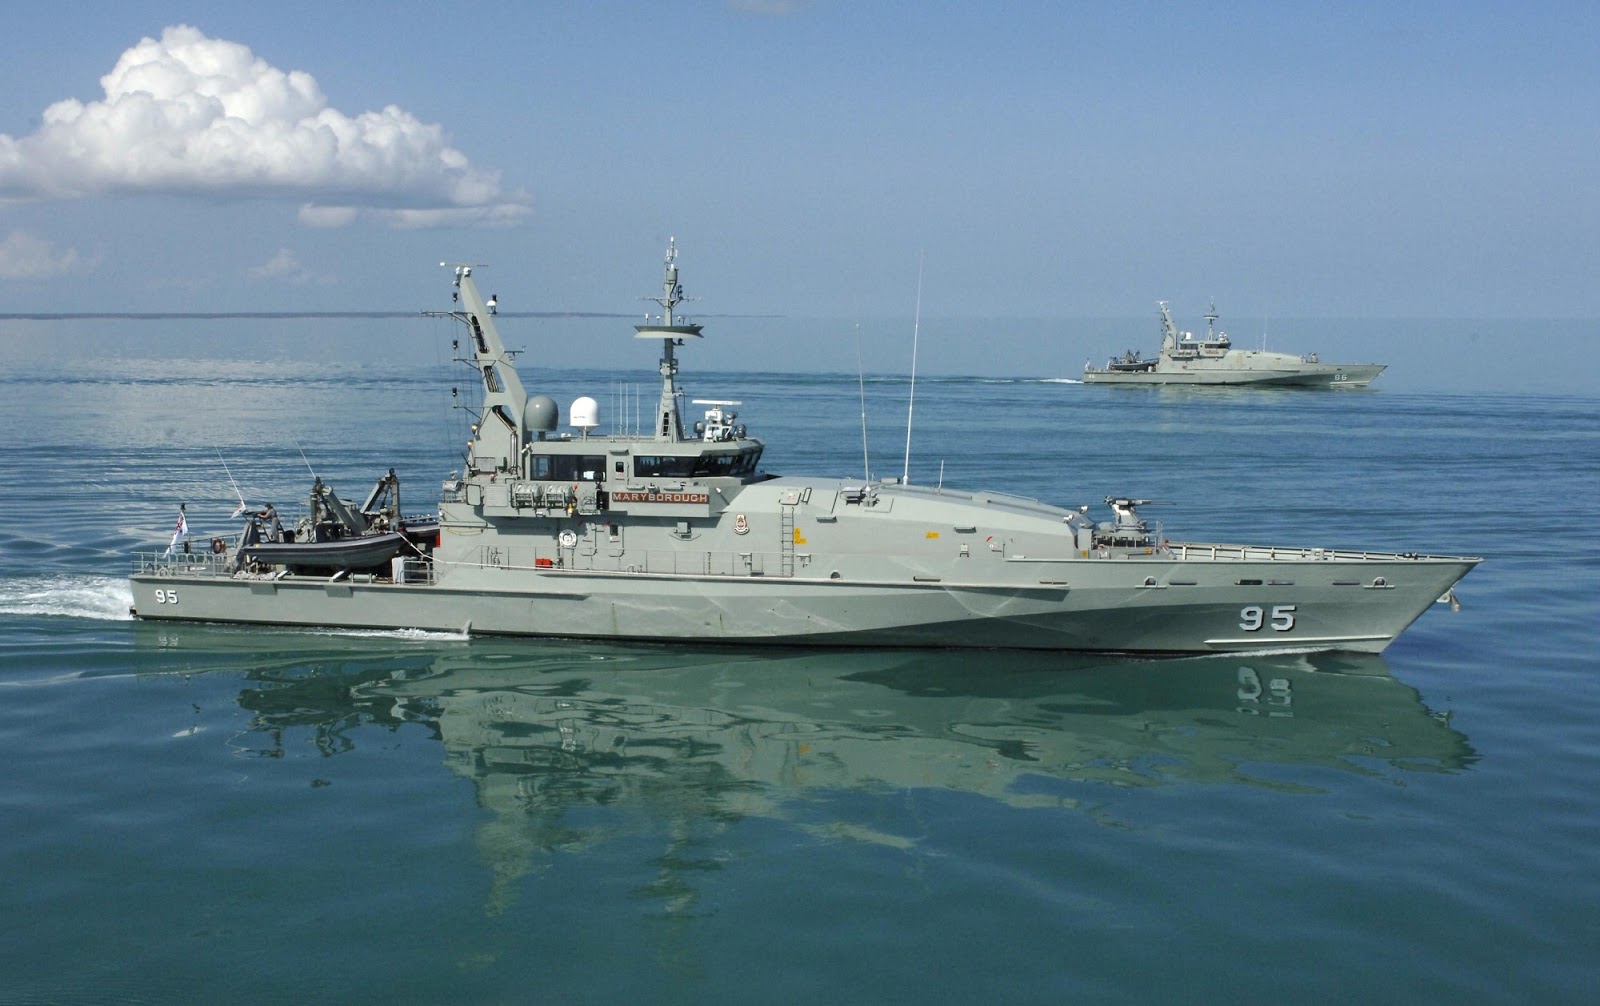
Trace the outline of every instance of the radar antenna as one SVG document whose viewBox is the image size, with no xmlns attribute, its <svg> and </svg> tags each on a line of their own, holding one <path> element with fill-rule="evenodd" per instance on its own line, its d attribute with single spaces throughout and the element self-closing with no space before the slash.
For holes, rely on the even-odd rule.
<svg viewBox="0 0 1600 1006">
<path fill-rule="evenodd" d="M 674 308 L 687 299 L 678 278 L 675 239 L 670 238 L 664 264 L 663 293 L 660 298 L 648 298 L 662 307 L 663 313 L 659 324 L 649 324 L 635 326 L 636 338 L 661 338 L 664 351 L 659 363 L 662 387 L 653 434 L 658 439 L 676 441 L 685 439 L 683 423 L 679 406 L 680 393 L 674 384 L 678 367 L 674 347 L 683 345 L 685 337 L 701 338 L 702 325 L 679 323 L 674 316 Z"/>
</svg>

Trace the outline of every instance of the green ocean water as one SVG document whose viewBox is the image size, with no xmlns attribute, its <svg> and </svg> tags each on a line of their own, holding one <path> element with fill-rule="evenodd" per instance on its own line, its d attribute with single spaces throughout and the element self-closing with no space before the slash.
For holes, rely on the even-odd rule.
<svg viewBox="0 0 1600 1006">
<path fill-rule="evenodd" d="M 129 553 L 165 544 L 182 501 L 196 535 L 225 526 L 237 493 L 290 510 L 315 472 L 348 496 L 394 465 L 412 502 L 426 500 L 451 468 L 468 420 L 449 395 L 471 373 L 372 358 L 329 363 L 104 356 L 61 370 L 24 360 L 0 374 L 2 508 L 0 520 L 0 1003 L 127 1002 L 975 1002 L 1588 1002 L 1600 978 L 1600 690 L 1595 681 L 1600 640 L 1600 398 L 1571 395 L 1358 392 L 1108 389 L 1052 380 L 940 378 L 918 382 L 909 464 L 904 458 L 907 385 L 900 377 L 684 372 L 691 396 L 735 398 L 772 471 L 832 475 L 891 474 L 1093 506 L 1112 492 L 1146 496 L 1170 535 L 1485 555 L 1460 588 L 1462 611 L 1436 606 L 1381 657 L 1294 653 L 1154 661 L 1008 653 L 762 651 L 148 625 L 127 617 Z M 593 396 L 619 426 L 653 393 L 653 372 L 592 370 L 594 351 L 555 370 L 523 366 L 530 391 Z"/>
</svg>

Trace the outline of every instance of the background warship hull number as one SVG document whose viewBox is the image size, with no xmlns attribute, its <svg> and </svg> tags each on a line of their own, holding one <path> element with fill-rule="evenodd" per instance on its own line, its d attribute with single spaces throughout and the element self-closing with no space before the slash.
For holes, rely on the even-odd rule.
<svg viewBox="0 0 1600 1006">
<path fill-rule="evenodd" d="M 1279 632 L 1290 632 L 1295 626 L 1297 605 L 1275 605 L 1268 609 L 1254 604 L 1241 608 L 1239 625 L 1240 629 L 1249 632 L 1259 631 L 1268 626 L 1273 630 Z"/>
</svg>

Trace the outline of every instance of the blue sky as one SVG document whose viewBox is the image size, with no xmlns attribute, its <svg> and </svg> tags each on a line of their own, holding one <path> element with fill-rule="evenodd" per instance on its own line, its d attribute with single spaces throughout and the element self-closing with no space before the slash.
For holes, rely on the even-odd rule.
<svg viewBox="0 0 1600 1006">
<path fill-rule="evenodd" d="M 501 301 L 523 310 L 632 311 L 654 288 L 666 239 L 676 235 L 688 287 L 705 314 L 910 317 L 923 262 L 925 316 L 1150 318 L 1160 297 L 1193 323 L 1213 295 L 1230 318 L 1600 318 L 1600 3 L 1215 4 L 945 3 L 743 0 L 676 3 L 130 3 L 6 4 L 0 18 L 8 52 L 0 68 L 0 311 L 406 310 L 435 304 L 441 259 L 490 262 Z M 1154 343 L 1153 323 L 1124 340 Z"/>
</svg>

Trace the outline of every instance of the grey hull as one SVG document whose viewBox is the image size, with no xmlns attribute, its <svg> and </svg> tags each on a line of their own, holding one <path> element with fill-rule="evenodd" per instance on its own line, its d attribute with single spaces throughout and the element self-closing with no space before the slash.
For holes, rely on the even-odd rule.
<svg viewBox="0 0 1600 1006">
<path fill-rule="evenodd" d="M 1293 387 L 1354 388 L 1366 387 L 1385 369 L 1385 365 L 1308 365 L 1303 369 L 1280 368 L 1255 370 L 1242 368 L 1224 369 L 1128 372 L 1107 370 L 1085 370 L 1083 378 L 1084 383 L 1139 385 L 1208 385 L 1217 386 L 1250 385 Z"/>
<path fill-rule="evenodd" d="M 1471 569 L 1474 560 L 1373 557 L 1354 562 L 1323 560 L 1234 561 L 1199 559 L 1062 560 L 1045 571 L 1060 583 L 879 582 L 757 576 L 710 576 L 594 571 L 486 569 L 453 577 L 450 586 L 288 576 L 266 579 L 213 576 L 202 567 L 144 572 L 132 576 L 135 611 L 141 618 L 369 628 L 403 627 L 480 634 L 786 645 L 921 646 L 1180 653 L 1310 648 L 1378 653 Z M 1213 546 L 1189 545 L 1196 554 Z"/>
</svg>

